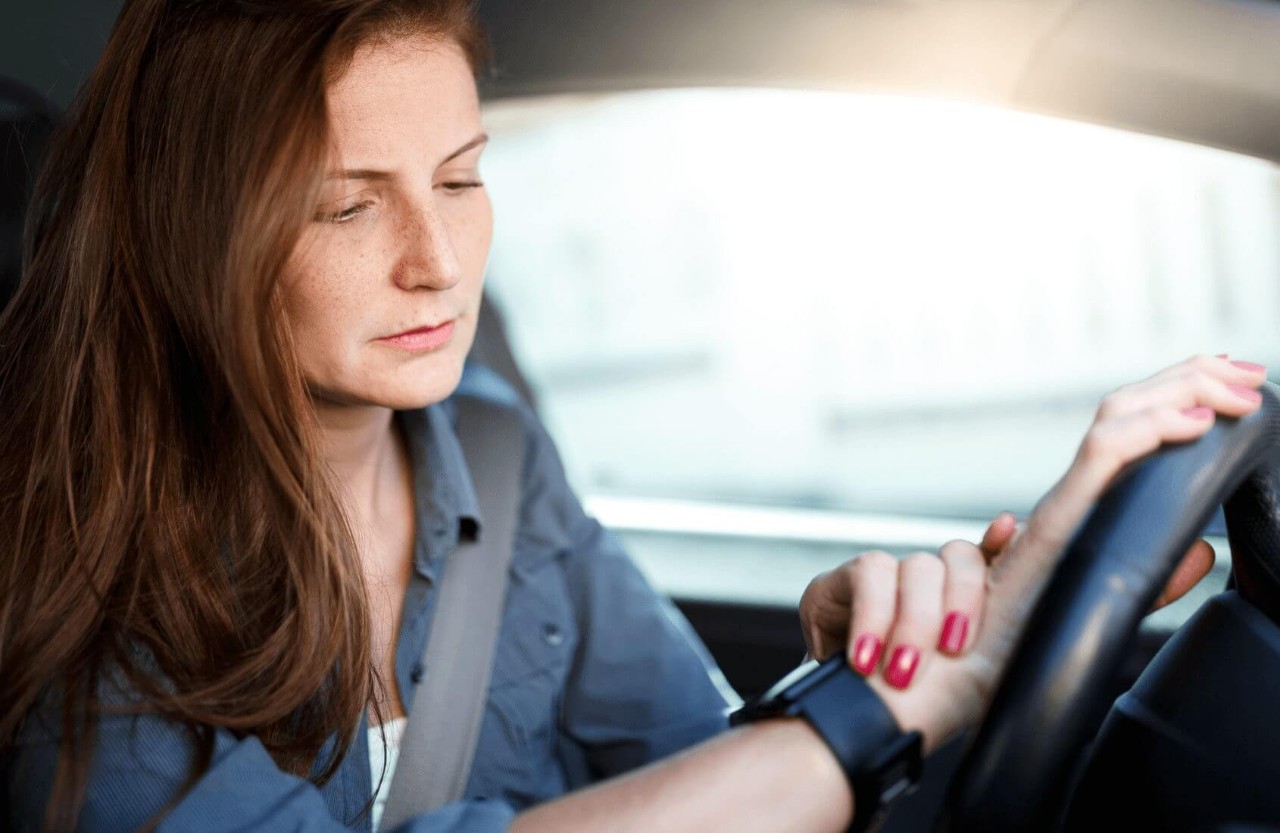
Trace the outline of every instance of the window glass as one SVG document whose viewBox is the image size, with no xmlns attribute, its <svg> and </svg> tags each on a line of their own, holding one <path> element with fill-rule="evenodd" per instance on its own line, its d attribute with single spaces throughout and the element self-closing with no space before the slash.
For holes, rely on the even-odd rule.
<svg viewBox="0 0 1280 833">
<path fill-rule="evenodd" d="M 1024 513 L 1065 468 L 1103 392 L 1196 352 L 1223 352 L 1267 364 L 1280 358 L 1273 323 L 1280 308 L 1280 177 L 1272 164 L 1214 149 L 1079 123 L 959 103 L 839 93 L 767 90 L 688 90 L 497 102 L 487 108 L 492 141 L 484 164 L 498 219 L 489 280 L 577 488 L 635 529 L 682 534 L 712 506 L 732 510 L 715 530 L 691 534 L 723 538 L 754 516 L 731 513 L 749 506 L 783 524 L 834 524 L 832 536 L 772 535 L 812 553 L 824 541 L 842 550 L 871 536 L 836 528 L 844 520 L 987 519 L 1004 508 Z"/>
</svg>

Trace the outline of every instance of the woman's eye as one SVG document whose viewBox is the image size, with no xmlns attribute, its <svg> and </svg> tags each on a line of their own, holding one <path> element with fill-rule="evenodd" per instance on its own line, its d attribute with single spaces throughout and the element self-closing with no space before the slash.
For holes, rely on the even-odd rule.
<svg viewBox="0 0 1280 833">
<path fill-rule="evenodd" d="M 476 180 L 452 181 L 442 183 L 442 187 L 448 192 L 453 193 L 457 193 L 472 189 L 483 187 L 483 182 Z"/>
<path fill-rule="evenodd" d="M 343 223 L 349 221 L 369 208 L 372 204 L 369 202 L 362 202 L 334 212 L 317 212 L 315 219 L 320 222 L 337 223 Z"/>
</svg>

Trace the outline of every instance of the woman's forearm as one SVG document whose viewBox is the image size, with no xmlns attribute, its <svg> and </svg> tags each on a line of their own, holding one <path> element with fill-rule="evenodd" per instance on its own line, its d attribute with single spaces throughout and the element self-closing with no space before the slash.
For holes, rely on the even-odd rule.
<svg viewBox="0 0 1280 833">
<path fill-rule="evenodd" d="M 802 719 L 786 718 L 755 723 L 732 731 L 670 759 L 535 808 L 519 816 L 511 828 L 514 833 L 564 833 L 568 831 L 623 833 L 660 831 L 699 833 L 718 831 L 774 833 L 780 830 L 819 833 L 843 831 L 853 815 L 853 795 L 837 760 L 817 733 Z"/>
</svg>

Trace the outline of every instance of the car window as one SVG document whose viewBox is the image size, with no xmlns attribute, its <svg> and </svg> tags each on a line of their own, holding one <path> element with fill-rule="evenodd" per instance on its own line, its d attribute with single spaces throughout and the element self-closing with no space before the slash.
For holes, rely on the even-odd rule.
<svg viewBox="0 0 1280 833">
<path fill-rule="evenodd" d="M 493 102 L 486 111 L 493 140 L 483 165 L 498 217 L 489 280 L 575 485 L 595 512 L 625 535 L 636 556 L 676 592 L 767 601 L 794 600 L 812 572 L 869 546 L 904 552 L 980 531 L 1001 509 L 1024 513 L 1066 467 L 1102 393 L 1196 352 L 1223 352 L 1267 364 L 1278 359 L 1273 319 L 1280 306 L 1280 176 L 1273 164 L 1214 149 L 1102 127 L 963 103 L 843 93 L 775 90 L 684 90 Z"/>
</svg>

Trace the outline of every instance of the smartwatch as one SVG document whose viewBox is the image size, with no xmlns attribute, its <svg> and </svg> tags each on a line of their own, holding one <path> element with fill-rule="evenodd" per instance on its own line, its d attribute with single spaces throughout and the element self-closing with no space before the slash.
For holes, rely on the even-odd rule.
<svg viewBox="0 0 1280 833">
<path fill-rule="evenodd" d="M 855 796 L 855 817 L 849 833 L 862 833 L 880 822 L 892 801 L 914 790 L 922 772 L 921 737 L 920 732 L 903 733 L 889 710 L 860 674 L 852 670 L 842 652 L 822 662 L 811 661 L 794 670 L 767 691 L 730 715 L 730 726 L 772 717 L 795 716 L 806 719 L 832 750 L 841 765 Z"/>
</svg>

